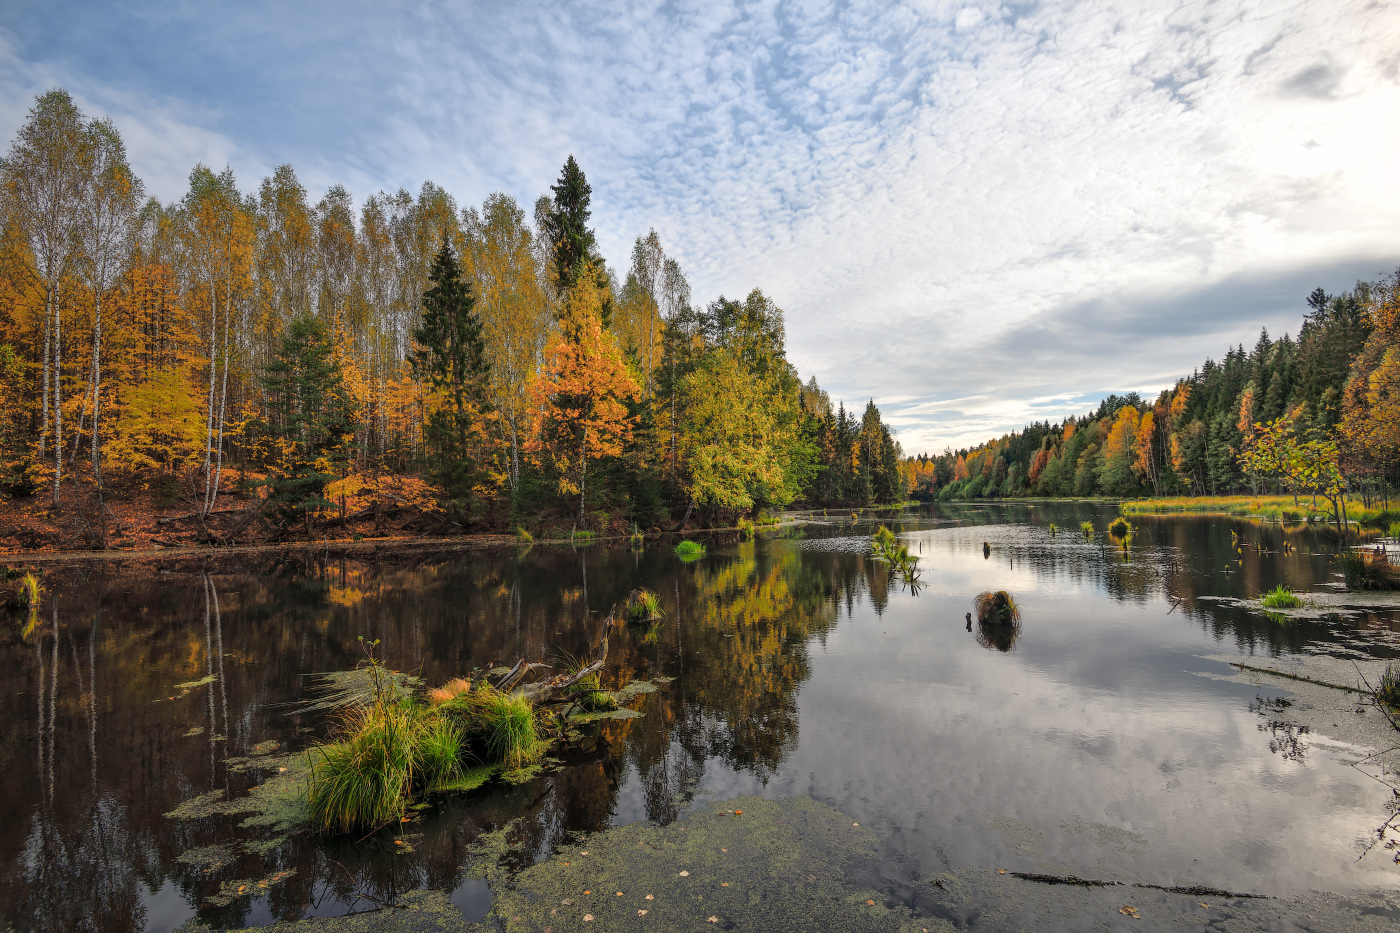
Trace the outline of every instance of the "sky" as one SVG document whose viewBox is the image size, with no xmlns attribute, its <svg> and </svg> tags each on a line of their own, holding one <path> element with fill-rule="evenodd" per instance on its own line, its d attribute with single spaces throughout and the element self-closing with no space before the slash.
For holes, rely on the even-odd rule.
<svg viewBox="0 0 1400 933">
<path fill-rule="evenodd" d="M 14 0 L 0 5 L 0 136 L 10 141 L 37 93 L 64 86 L 88 114 L 112 116 L 151 195 L 178 200 L 194 163 L 231 167 L 249 192 L 280 163 L 292 164 L 313 200 L 337 182 L 357 197 L 433 180 L 469 206 L 500 190 L 530 206 L 573 153 L 591 182 L 596 235 L 607 262 L 625 271 L 633 239 L 653 227 L 689 276 L 697 303 L 761 288 L 786 312 L 789 359 L 849 407 L 874 398 L 908 454 L 974 444 L 1034 421 L 1087 412 L 1108 392 L 1154 394 L 1233 345 L 1297 330 L 1311 289 L 1339 292 L 1400 266 L 1400 5 L 1389 0 L 1171 0 L 995 3 L 960 2 L 437 3 L 136 3 Z"/>
</svg>

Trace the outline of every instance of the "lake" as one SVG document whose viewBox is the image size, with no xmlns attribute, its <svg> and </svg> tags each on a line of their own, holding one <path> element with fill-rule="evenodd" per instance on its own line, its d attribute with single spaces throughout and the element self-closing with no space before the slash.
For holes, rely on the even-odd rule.
<svg viewBox="0 0 1400 933">
<path fill-rule="evenodd" d="M 1372 843 L 1393 809 L 1395 775 L 1371 762 L 1350 724 L 1301 726 L 1286 715 L 1289 689 L 1231 666 L 1226 658 L 1374 666 L 1400 653 L 1400 614 L 1374 607 L 1310 619 L 1276 618 L 1235 602 L 1279 585 L 1321 591 L 1336 580 L 1335 548 L 1320 531 L 1193 516 L 1143 517 L 1126 548 L 1104 534 L 1114 509 L 1091 502 L 922 506 L 884 518 L 920 561 L 920 585 L 905 586 L 869 555 L 875 522 L 840 513 L 762 533 L 754 541 L 716 535 L 701 560 L 683 563 L 666 544 L 533 547 L 349 560 L 306 551 L 193 564 L 185 561 L 51 565 L 37 625 L 0 619 L 0 925 L 20 930 L 170 931 L 194 917 L 219 929 L 362 910 L 420 887 L 446 892 L 469 920 L 485 916 L 493 892 L 472 867 L 476 839 L 509 824 L 511 867 L 531 866 L 590 833 L 633 823 L 671 824 L 718 800 L 809 797 L 870 829 L 876 843 L 862 883 L 913 910 L 937 917 L 924 882 L 941 871 L 998 869 L 1290 897 L 1310 892 L 1393 892 L 1400 877 L 1393 850 Z M 335 718 L 305 704 L 317 695 L 317 674 L 355 667 L 370 641 L 383 662 L 433 685 L 501 665 L 585 655 L 609 609 L 639 586 L 659 593 L 664 620 L 612 632 L 604 685 L 657 681 L 635 704 L 642 718 L 601 723 L 536 780 L 430 800 L 404 852 L 388 831 L 359 841 L 241 826 L 247 815 L 166 816 L 183 802 L 215 793 L 237 799 L 267 776 L 241 759 L 271 750 L 295 753 L 327 735 Z M 1010 591 L 1023 617 L 1018 631 L 967 623 L 978 592 Z"/>
</svg>

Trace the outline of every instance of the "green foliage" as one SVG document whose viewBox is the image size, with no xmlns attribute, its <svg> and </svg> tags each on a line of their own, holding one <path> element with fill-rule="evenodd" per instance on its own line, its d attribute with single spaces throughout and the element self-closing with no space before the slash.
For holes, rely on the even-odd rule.
<svg viewBox="0 0 1400 933">
<path fill-rule="evenodd" d="M 490 688 L 483 688 L 461 695 L 439 708 L 443 714 L 457 719 L 465 735 L 482 741 L 492 761 L 500 762 L 507 770 L 515 770 L 536 763 L 543 755 L 546 746 L 540 739 L 534 709 L 525 698 L 501 693 Z"/>
<path fill-rule="evenodd" d="M 415 374 L 428 380 L 441 401 L 431 409 L 425 431 L 430 480 L 442 490 L 444 507 L 459 517 L 470 518 L 479 512 L 487 481 L 486 419 L 489 372 L 481 321 L 475 309 L 476 301 L 470 282 L 465 280 L 456 257 L 445 236 L 429 273 L 429 288 L 421 295 L 422 319 L 413 336 L 419 346 L 411 360 Z"/>
<path fill-rule="evenodd" d="M 571 153 L 562 169 L 560 178 L 551 188 L 553 196 L 544 220 L 544 228 L 551 248 L 552 274 L 557 287 L 561 291 L 570 290 L 596 253 L 594 230 L 587 226 L 590 216 L 591 186 Z"/>
<path fill-rule="evenodd" d="M 1303 603 L 1301 599 L 1282 583 L 1262 596 L 1261 605 L 1267 609 L 1288 609 L 1301 607 Z"/>
<path fill-rule="evenodd" d="M 308 803 L 313 823 L 321 831 L 334 833 L 376 828 L 401 818 L 415 775 L 415 745 L 423 724 L 409 705 L 381 699 L 371 704 L 355 707 L 346 713 L 341 725 L 342 740 L 312 750 Z"/>
<path fill-rule="evenodd" d="M 414 748 L 414 772 L 419 775 L 425 788 L 430 791 L 449 785 L 458 780 L 462 774 L 462 761 L 465 751 L 462 732 L 456 724 L 445 718 L 435 717 L 428 719 L 417 733 Z"/>
<path fill-rule="evenodd" d="M 1051 523 L 1047 525 L 1047 530 L 1050 535 L 1054 536 L 1058 534 L 1058 529 L 1057 524 Z"/>
<path fill-rule="evenodd" d="M 1390 523 L 1387 534 L 1391 539 L 1400 540 L 1400 521 Z"/>
<path fill-rule="evenodd" d="M 349 453 L 349 446 L 358 418 L 347 392 L 329 334 L 322 320 L 305 314 L 292 320 L 281 342 L 276 358 L 264 368 L 262 382 L 270 415 L 270 430 L 281 442 L 279 452 L 272 454 L 269 473 L 270 505 L 283 526 L 305 521 L 309 527 L 311 512 L 331 506 L 324 494 L 326 486 L 335 479 Z"/>
<path fill-rule="evenodd" d="M 1080 530 L 1083 537 L 1087 538 L 1092 538 L 1095 533 L 1095 529 L 1092 522 L 1087 520 L 1080 523 Z"/>
<path fill-rule="evenodd" d="M 890 565 L 892 571 L 901 575 L 906 583 L 915 584 L 918 580 L 917 562 L 919 558 L 909 552 L 907 545 L 899 542 L 894 534 L 881 524 L 871 539 L 872 549 L 876 558 Z"/>
<path fill-rule="evenodd" d="M 746 540 L 751 540 L 754 536 L 756 527 L 753 521 L 745 516 L 741 516 L 736 523 L 741 539 Z"/>
<path fill-rule="evenodd" d="M 522 526 L 517 526 L 516 532 L 515 536 L 517 543 L 527 544 L 533 542 L 533 536 Z"/>
<path fill-rule="evenodd" d="M 680 542 L 675 548 L 675 553 L 684 561 L 688 562 L 697 560 L 704 556 L 706 552 L 706 546 L 699 542 L 687 539 Z"/>
</svg>

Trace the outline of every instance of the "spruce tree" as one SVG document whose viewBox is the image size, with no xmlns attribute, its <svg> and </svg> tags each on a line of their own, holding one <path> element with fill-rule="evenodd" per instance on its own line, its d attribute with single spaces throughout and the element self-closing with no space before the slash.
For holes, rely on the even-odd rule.
<svg viewBox="0 0 1400 933">
<path fill-rule="evenodd" d="M 565 163 L 558 182 L 550 188 L 554 193 L 553 204 L 546 216 L 546 231 L 552 244 L 552 257 L 556 281 L 561 292 L 573 287 L 595 250 L 595 239 L 593 229 L 589 228 L 591 188 L 574 158 L 571 154 Z"/>
<path fill-rule="evenodd" d="M 411 360 L 415 373 L 440 394 L 441 405 L 431 412 L 425 430 L 429 477 L 443 492 L 445 508 L 458 517 L 472 518 L 485 478 L 484 447 L 485 417 L 488 407 L 486 390 L 489 371 L 480 319 L 475 310 L 475 297 L 470 283 L 462 278 L 460 265 L 445 237 L 429 273 L 429 288 L 422 294 L 422 320 L 413 335 L 418 347 Z"/>
</svg>

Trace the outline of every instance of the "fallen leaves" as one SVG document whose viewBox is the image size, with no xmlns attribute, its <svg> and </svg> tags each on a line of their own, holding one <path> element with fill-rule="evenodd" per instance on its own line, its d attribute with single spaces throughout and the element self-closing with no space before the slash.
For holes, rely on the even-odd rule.
<svg viewBox="0 0 1400 933">
<path fill-rule="evenodd" d="M 592 914 L 585 914 L 582 919 L 585 922 L 592 922 L 594 918 Z"/>
<path fill-rule="evenodd" d="M 565 898 L 560 901 L 562 906 L 572 906 L 574 903 L 573 899 L 569 898 Z"/>
<path fill-rule="evenodd" d="M 866 903 L 867 903 L 868 906 L 874 906 L 876 902 L 872 899 L 867 899 Z"/>
<path fill-rule="evenodd" d="M 638 909 L 637 914 L 639 916 L 644 916 L 649 912 L 645 909 Z"/>
<path fill-rule="evenodd" d="M 998 874 L 1004 875 L 1008 873 L 1006 869 L 1001 869 L 999 868 L 996 870 Z"/>
<path fill-rule="evenodd" d="M 679 872 L 679 877 L 688 877 L 689 874 L 688 870 L 683 870 Z"/>
<path fill-rule="evenodd" d="M 720 919 L 716 916 L 712 915 L 707 918 L 707 922 L 712 923 L 718 923 Z"/>
<path fill-rule="evenodd" d="M 1131 905 L 1125 905 L 1119 909 L 1119 913 L 1129 916 L 1135 919 L 1141 919 L 1141 916 L 1137 908 Z"/>
<path fill-rule="evenodd" d="M 654 895 L 649 893 L 648 894 L 644 896 L 646 897 L 644 899 L 649 901 L 654 899 Z"/>
</svg>

